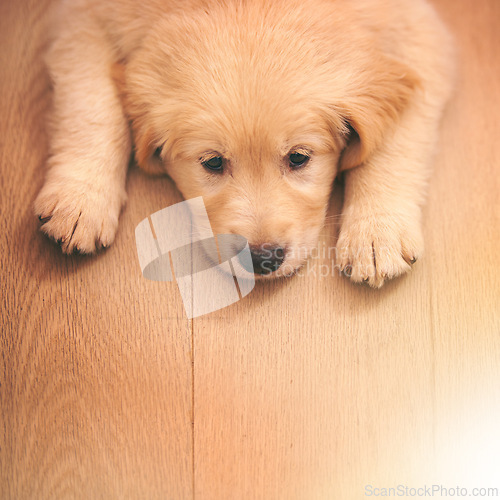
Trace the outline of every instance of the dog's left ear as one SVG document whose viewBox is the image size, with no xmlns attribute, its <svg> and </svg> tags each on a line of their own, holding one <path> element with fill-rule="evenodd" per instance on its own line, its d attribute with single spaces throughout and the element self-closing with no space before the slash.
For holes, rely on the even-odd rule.
<svg viewBox="0 0 500 500">
<path fill-rule="evenodd" d="M 350 89 L 337 109 L 349 130 L 349 134 L 346 138 L 346 146 L 340 161 L 340 171 L 349 169 L 363 163 L 380 145 L 385 137 L 394 127 L 407 107 L 411 98 L 419 84 L 417 76 L 405 65 L 386 56 L 380 55 L 371 59 L 363 72 L 353 78 L 348 87 Z"/>
</svg>

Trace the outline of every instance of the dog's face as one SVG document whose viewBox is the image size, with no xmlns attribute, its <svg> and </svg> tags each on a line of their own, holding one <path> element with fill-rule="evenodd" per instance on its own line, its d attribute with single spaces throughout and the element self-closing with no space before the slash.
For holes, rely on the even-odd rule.
<svg viewBox="0 0 500 500">
<path fill-rule="evenodd" d="M 294 105 L 292 98 L 281 95 L 264 103 L 254 103 L 255 108 L 233 100 L 227 103 L 227 109 L 222 110 L 220 105 L 215 109 L 202 112 L 196 104 L 183 106 L 186 117 L 185 128 L 179 128 L 175 156 L 170 156 L 167 151 L 160 153 L 168 172 L 186 198 L 203 197 L 213 230 L 217 234 L 240 234 L 248 240 L 254 257 L 254 266 L 259 275 L 268 275 L 279 267 L 277 275 L 290 274 L 298 267 L 316 243 L 324 218 L 333 180 L 336 174 L 340 144 L 336 144 L 319 114 L 313 114 L 306 106 Z"/>
<path fill-rule="evenodd" d="M 390 69 L 382 84 L 391 88 L 393 95 L 384 90 L 387 102 L 378 105 L 373 114 L 373 127 L 366 125 L 364 117 L 370 108 L 373 89 L 363 88 L 360 78 L 356 97 L 351 88 L 358 75 L 351 64 L 341 67 L 348 57 L 340 51 L 338 60 L 332 60 L 324 34 L 319 33 L 320 43 L 304 36 L 304 13 L 296 12 L 286 18 L 269 7 L 243 12 L 235 6 L 232 13 L 226 8 L 160 22 L 126 70 L 125 97 L 126 109 L 133 123 L 138 163 L 148 171 L 167 171 L 186 199 L 203 196 L 214 234 L 237 233 L 247 238 L 253 253 L 256 273 L 267 276 L 289 275 L 298 268 L 316 244 L 324 220 L 333 181 L 341 163 L 342 169 L 356 166 L 376 145 L 378 138 L 402 105 L 412 84 L 396 74 L 401 68 Z M 275 20 L 271 30 L 262 23 L 261 14 Z"/>
</svg>

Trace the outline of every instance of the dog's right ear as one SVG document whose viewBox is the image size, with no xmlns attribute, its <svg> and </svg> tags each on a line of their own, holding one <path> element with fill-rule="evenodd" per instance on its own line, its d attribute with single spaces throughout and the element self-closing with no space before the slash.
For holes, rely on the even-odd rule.
<svg viewBox="0 0 500 500">
<path fill-rule="evenodd" d="M 165 170 L 162 158 L 162 148 L 157 139 L 150 129 L 146 125 L 142 125 L 141 120 L 137 119 L 132 121 L 132 128 L 134 133 L 135 155 L 136 161 L 140 168 L 150 174 L 164 174 Z"/>
<path fill-rule="evenodd" d="M 120 62 L 112 65 L 111 70 L 111 76 L 113 80 L 125 114 L 131 123 L 134 139 L 135 151 L 134 155 L 138 164 L 142 169 L 151 174 L 161 174 L 165 172 L 164 166 L 161 156 L 161 146 L 158 139 L 153 132 L 146 113 L 149 105 L 133 95 L 127 85 L 127 77 L 126 66 L 124 62 Z"/>
<path fill-rule="evenodd" d="M 126 80 L 125 69 L 125 62 L 116 62 L 111 65 L 110 75 L 115 85 L 118 95 L 122 101 L 125 94 L 125 90 L 126 86 L 125 84 Z"/>
</svg>

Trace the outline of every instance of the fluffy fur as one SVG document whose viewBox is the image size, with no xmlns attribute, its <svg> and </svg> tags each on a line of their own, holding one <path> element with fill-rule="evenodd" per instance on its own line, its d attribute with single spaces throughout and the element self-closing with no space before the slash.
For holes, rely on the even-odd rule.
<svg viewBox="0 0 500 500">
<path fill-rule="evenodd" d="M 46 60 L 55 86 L 51 134 L 51 152 L 46 181 L 34 205 L 44 232 L 60 242 L 64 251 L 92 252 L 113 242 L 121 208 L 126 200 L 125 179 L 132 146 L 131 127 L 137 163 L 149 173 L 168 173 L 186 198 L 202 195 L 215 233 L 240 233 L 254 246 L 266 244 L 285 248 L 285 262 L 272 276 L 287 274 L 298 268 L 315 245 L 324 220 L 333 181 L 339 171 L 345 171 L 345 198 L 338 247 L 339 263 L 354 282 L 364 281 L 376 287 L 408 270 L 422 252 L 421 209 L 437 139 L 440 115 L 450 92 L 453 58 L 450 38 L 426 0 L 144 0 L 72 0 L 59 6 L 55 40 Z M 203 159 L 216 155 L 224 158 L 224 173 L 212 173 L 202 166 Z M 305 153 L 311 158 L 304 168 L 290 170 L 289 155 L 295 152 Z"/>
</svg>

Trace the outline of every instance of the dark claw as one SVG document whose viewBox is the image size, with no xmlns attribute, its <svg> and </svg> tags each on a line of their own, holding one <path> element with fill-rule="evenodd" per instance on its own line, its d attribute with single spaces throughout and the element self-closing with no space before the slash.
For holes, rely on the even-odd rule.
<svg viewBox="0 0 500 500">
<path fill-rule="evenodd" d="M 345 276 L 350 277 L 351 277 L 352 273 L 352 267 L 351 265 L 347 265 L 344 269 L 343 271 Z"/>
<path fill-rule="evenodd" d="M 411 265 L 416 264 L 414 263 L 418 260 L 416 259 L 418 258 L 414 257 L 410 259 L 404 256 L 403 257 L 404 259 L 407 264 Z"/>
<path fill-rule="evenodd" d="M 99 239 L 98 237 L 95 241 L 95 248 L 96 252 L 102 251 L 106 250 L 107 246 L 102 243 Z"/>
<path fill-rule="evenodd" d="M 43 216 L 39 215 L 38 218 L 41 223 L 44 224 L 50 220 L 51 218 L 51 216 L 45 217 L 41 217 Z"/>
</svg>

